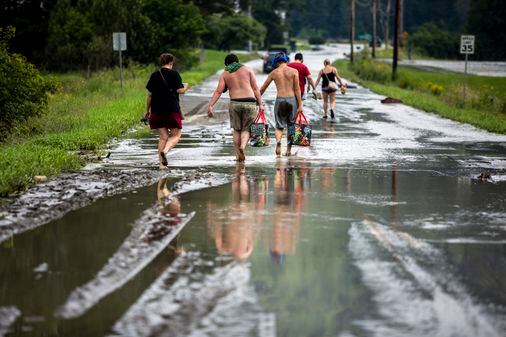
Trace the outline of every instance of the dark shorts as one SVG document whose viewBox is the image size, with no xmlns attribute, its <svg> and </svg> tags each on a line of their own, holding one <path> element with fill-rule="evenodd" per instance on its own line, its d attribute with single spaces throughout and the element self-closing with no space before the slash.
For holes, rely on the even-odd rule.
<svg viewBox="0 0 506 337">
<path fill-rule="evenodd" d="M 275 121 L 275 127 L 278 129 L 283 129 L 294 123 L 296 118 L 297 113 L 298 103 L 296 97 L 276 97 L 274 109 Z"/>
<path fill-rule="evenodd" d="M 329 94 L 336 93 L 337 91 L 328 87 L 324 87 L 323 89 L 322 87 L 322 92 L 328 93 Z"/>
<path fill-rule="evenodd" d="M 182 129 L 182 124 L 181 113 L 177 112 L 167 113 L 157 113 L 151 112 L 149 119 L 149 125 L 151 129 L 165 128 L 170 129 Z"/>
</svg>

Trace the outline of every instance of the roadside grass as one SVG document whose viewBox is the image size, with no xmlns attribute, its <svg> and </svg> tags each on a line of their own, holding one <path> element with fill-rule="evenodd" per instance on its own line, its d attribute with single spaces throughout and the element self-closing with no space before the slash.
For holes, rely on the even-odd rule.
<svg viewBox="0 0 506 337">
<path fill-rule="evenodd" d="M 389 46 L 386 49 L 383 45 L 382 47 L 377 47 L 376 50 L 376 57 L 379 58 L 386 58 L 391 59 L 393 56 L 393 47 Z M 399 49 L 399 60 L 407 60 L 408 58 L 408 48 L 406 47 L 402 47 L 400 48 Z M 433 58 L 431 58 L 422 54 L 416 52 L 416 50 L 412 50 L 412 59 L 427 60 L 429 60 Z M 367 47 L 366 50 L 369 54 L 370 55 L 372 51 L 372 47 Z"/>
<path fill-rule="evenodd" d="M 43 116 L 31 119 L 17 126 L 8 140 L 0 145 L 0 196 L 6 196 L 16 191 L 22 190 L 35 183 L 35 175 L 51 177 L 63 172 L 77 169 L 86 163 L 79 153 L 100 151 L 101 147 L 113 138 L 120 137 L 139 123 L 145 109 L 146 90 L 145 86 L 150 74 L 157 67 L 153 66 L 134 66 L 124 70 L 124 86 L 122 91 L 118 79 L 118 69 L 105 70 L 95 73 L 88 80 L 85 73 L 49 74 L 61 83 L 58 92 L 49 98 L 49 112 Z M 223 62 L 226 52 L 207 50 L 203 62 L 188 70 L 181 73 L 183 80 L 192 86 L 201 82 L 223 67 Z M 240 59 L 244 62 L 257 57 L 256 55 L 241 55 Z"/>
<path fill-rule="evenodd" d="M 383 63 L 365 58 L 359 58 L 353 66 L 347 60 L 341 60 L 336 63 L 340 73 L 344 77 L 360 83 L 374 91 L 383 95 L 401 99 L 404 103 L 428 112 L 432 112 L 453 120 L 473 125 L 492 132 L 506 134 L 506 78 L 477 76 L 473 75 L 468 76 L 467 102 L 463 103 L 462 97 L 464 78 L 463 74 L 441 71 L 432 71 L 400 66 L 398 70 L 398 78 L 395 82 L 391 80 L 391 66 Z"/>
<path fill-rule="evenodd" d="M 309 51 L 313 49 L 306 39 L 299 38 L 295 38 L 293 39 L 296 43 L 296 50 L 299 51 Z"/>
</svg>

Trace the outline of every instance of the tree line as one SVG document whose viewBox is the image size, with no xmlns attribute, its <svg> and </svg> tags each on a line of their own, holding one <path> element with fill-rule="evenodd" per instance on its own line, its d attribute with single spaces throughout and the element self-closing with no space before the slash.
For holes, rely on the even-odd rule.
<svg viewBox="0 0 506 337">
<path fill-rule="evenodd" d="M 162 50 L 171 50 L 190 63 L 194 61 L 189 50 L 198 47 L 221 49 L 245 48 L 250 39 L 255 47 L 266 47 L 287 42 L 283 33 L 288 32 L 290 37 L 338 39 L 348 40 L 350 29 L 350 0 L 145 0 L 3 0 L 0 6 L 0 20 L 2 27 L 13 26 L 17 30 L 11 42 L 11 49 L 26 56 L 31 61 L 50 69 L 65 70 L 88 68 L 95 69 L 113 64 L 112 32 L 123 31 L 127 33 L 128 49 L 126 56 L 137 63 L 152 63 Z M 506 31 L 506 8 L 501 0 L 402 0 L 402 31 L 406 31 L 414 38 L 413 45 L 434 57 L 458 57 L 453 50 L 461 33 L 476 35 L 476 59 L 506 59 L 506 48 L 504 44 Z M 378 0 L 378 35 L 392 42 L 394 0 Z M 358 34 L 371 32 L 371 0 L 356 0 L 356 30 Z M 434 46 L 439 50 L 432 53 Z"/>
<path fill-rule="evenodd" d="M 112 32 L 126 32 L 128 49 L 126 56 L 132 61 L 151 64 L 162 51 L 172 51 L 181 59 L 183 67 L 194 60 L 192 49 L 202 47 L 220 49 L 243 48 L 249 39 L 256 45 L 263 44 L 267 29 L 254 19 L 236 11 L 237 5 L 235 0 L 206 1 L 160 0 L 29 0 L 22 1 L 5 0 L 0 7 L 0 17 L 3 27 L 11 26 L 15 28 L 15 35 L 10 42 L 12 50 L 25 56 L 31 61 L 48 69 L 62 71 L 87 68 L 96 69 L 111 65 L 114 60 L 112 48 Z"/>
</svg>

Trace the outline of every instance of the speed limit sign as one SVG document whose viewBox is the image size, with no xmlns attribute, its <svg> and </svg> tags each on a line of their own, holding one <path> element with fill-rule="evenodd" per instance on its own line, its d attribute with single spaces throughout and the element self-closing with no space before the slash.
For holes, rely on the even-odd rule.
<svg viewBox="0 0 506 337">
<path fill-rule="evenodd" d="M 461 35 L 460 53 L 463 54 L 474 54 L 475 35 Z"/>
</svg>

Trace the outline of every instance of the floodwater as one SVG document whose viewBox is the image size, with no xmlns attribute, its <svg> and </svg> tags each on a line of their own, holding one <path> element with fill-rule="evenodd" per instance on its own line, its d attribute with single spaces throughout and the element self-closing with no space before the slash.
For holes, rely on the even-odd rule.
<svg viewBox="0 0 506 337">
<path fill-rule="evenodd" d="M 342 336 L 505 336 L 506 325 L 506 137 L 491 134 L 401 105 L 381 105 L 380 97 L 361 87 L 337 98 L 337 120 L 321 120 L 320 102 L 306 100 L 305 111 L 314 129 L 312 146 L 298 149 L 297 156 L 275 159 L 273 146 L 247 149 L 246 165 L 235 164 L 227 121 L 189 116 L 183 142 L 169 156 L 169 176 L 156 183 L 115 196 L 103 198 L 44 225 L 4 240 L 0 246 L 0 336 Z M 130 167 L 152 170 L 156 167 L 155 137 L 120 141 L 100 169 L 119 170 Z M 339 57 L 346 47 L 306 54 L 306 61 L 315 76 L 324 57 Z M 214 77 L 184 97 L 186 101 L 204 102 L 217 81 Z M 275 91 L 266 93 L 267 113 L 270 117 Z M 491 181 L 481 181 L 476 178 L 484 169 L 491 173 Z"/>
</svg>

